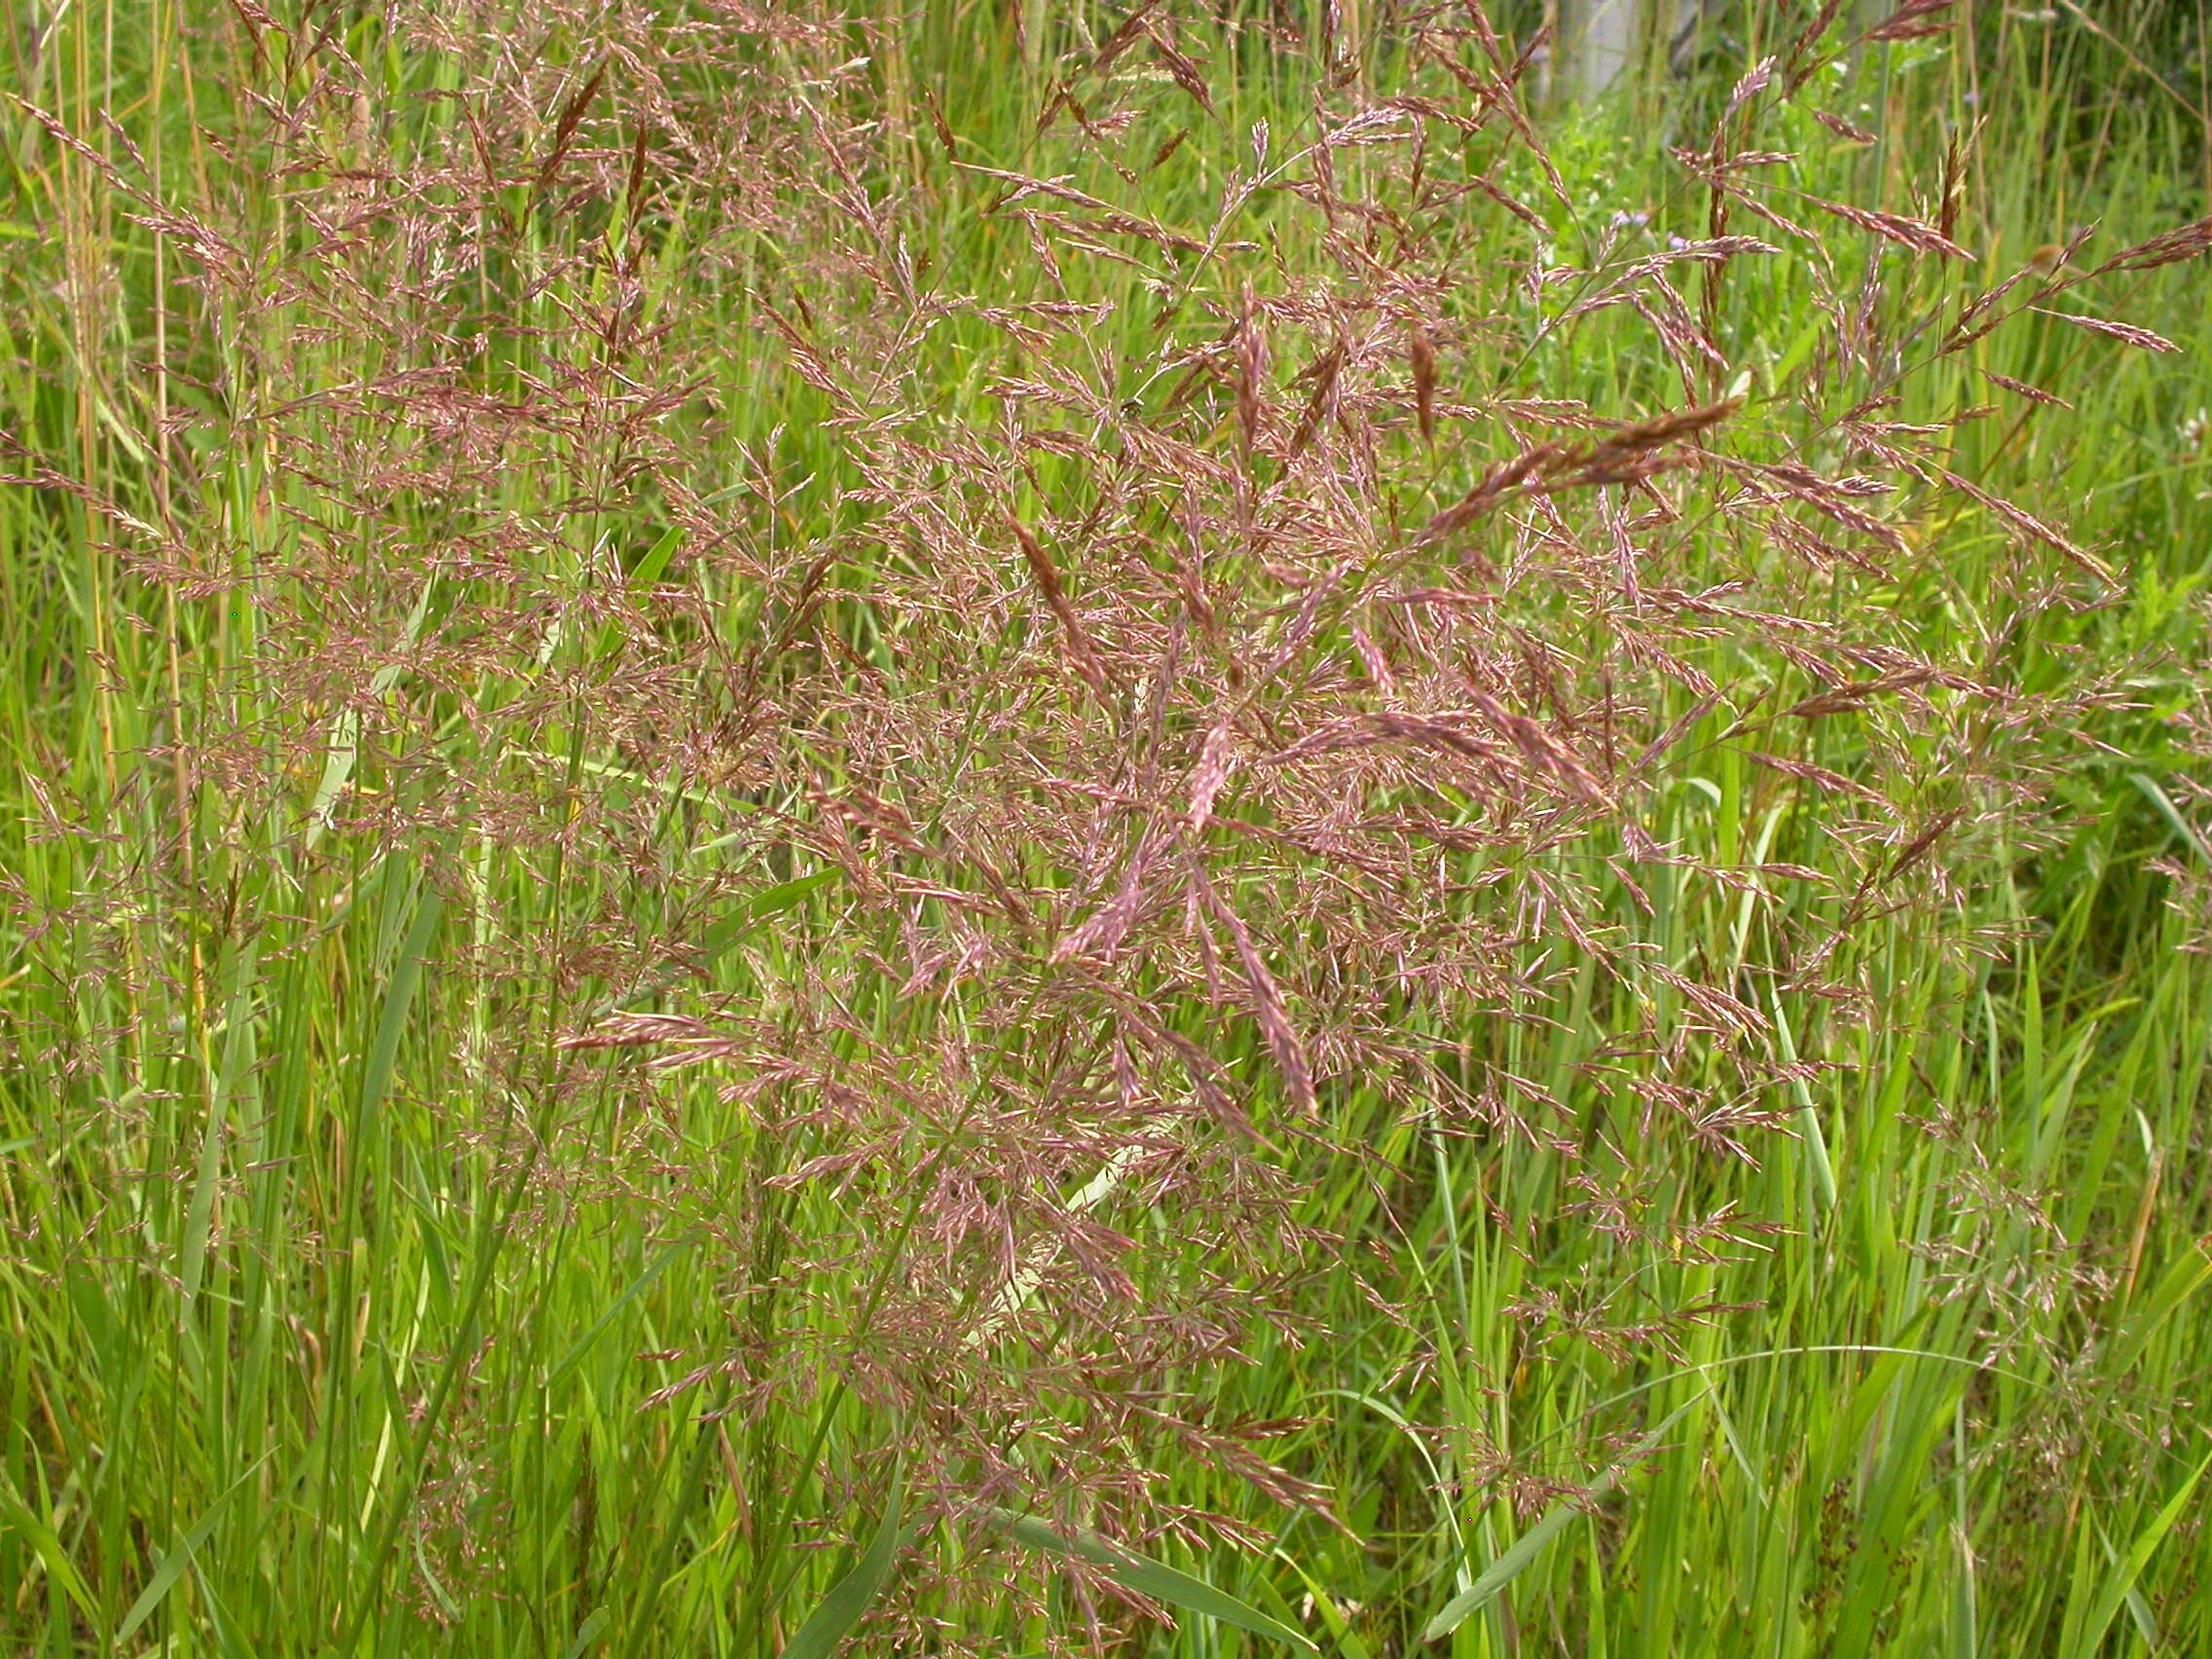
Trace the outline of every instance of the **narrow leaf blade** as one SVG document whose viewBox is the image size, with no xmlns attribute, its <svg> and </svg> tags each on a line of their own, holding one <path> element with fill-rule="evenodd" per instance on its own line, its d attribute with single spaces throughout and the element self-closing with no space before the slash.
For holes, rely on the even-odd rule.
<svg viewBox="0 0 2212 1659">
<path fill-rule="evenodd" d="M 910 1534 L 903 1533 L 903 1474 L 894 1477 L 882 1519 L 866 1551 L 852 1570 L 832 1586 L 783 1650 L 783 1659 L 830 1659 L 890 1580 L 901 1545 L 910 1540 Z"/>
<path fill-rule="evenodd" d="M 1283 1642 L 1305 1653 L 1317 1655 L 1319 1650 L 1306 1635 L 1197 1577 L 1086 1532 L 1059 1530 L 1035 1517 L 994 1508 L 984 1511 L 990 1523 L 1026 1545 L 1046 1553 L 1078 1558 L 1102 1567 L 1118 1584 L 1152 1601 Z"/>
<path fill-rule="evenodd" d="M 1471 1586 L 1451 1601 L 1424 1628 L 1423 1640 L 1434 1641 L 1447 1636 L 1492 1601 L 1518 1576 L 1570 1525 L 1585 1516 L 1583 1505 L 1608 1493 L 1635 1465 L 1647 1456 L 1679 1419 L 1706 1397 L 1702 1394 L 1675 1410 L 1624 1457 L 1607 1468 L 1577 1499 L 1566 1499 L 1553 1506 L 1539 1522 L 1490 1565 Z"/>
</svg>

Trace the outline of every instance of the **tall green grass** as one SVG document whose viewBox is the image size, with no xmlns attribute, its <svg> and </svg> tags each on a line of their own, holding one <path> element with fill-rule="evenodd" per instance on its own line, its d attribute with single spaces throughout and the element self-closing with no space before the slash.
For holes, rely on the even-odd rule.
<svg viewBox="0 0 2212 1659">
<path fill-rule="evenodd" d="M 2048 301 L 2170 338 L 2156 353 L 2032 313 L 1938 359 L 1961 305 L 2095 223 L 2074 270 L 2206 213 L 2202 98 L 2121 34 L 1972 7 L 1953 35 L 1855 48 L 1795 101 L 1750 104 L 1783 190 L 1948 223 L 1973 264 L 1921 258 L 1827 217 L 1820 251 L 1674 273 L 1725 360 L 1689 368 L 1627 307 L 1568 319 L 1588 276 L 1508 309 L 1531 271 L 1631 261 L 1711 234 L 1711 194 L 1664 146 L 1705 146 L 1742 74 L 1804 19 L 1733 17 L 1686 84 L 1655 77 L 1603 109 L 1534 111 L 1545 148 L 1432 123 L 1430 175 L 1490 186 L 1422 204 L 1401 146 L 1333 152 L 1341 223 L 1284 191 L 1222 198 L 1401 87 L 1448 83 L 1392 9 L 1195 12 L 1114 50 L 1125 14 L 1030 5 L 765 20 L 707 9 L 222 10 L 162 3 L 11 10 L 5 495 L 0 497 L 0 1638 L 23 1655 L 903 1651 L 1629 1655 L 2107 1654 L 2212 1649 L 2201 1396 L 2212 1376 L 2206 1124 L 2205 292 L 2200 261 L 2124 273 Z M 1539 401 L 1622 420 L 1742 398 L 1719 451 L 1849 473 L 1844 418 L 1895 385 L 1883 421 L 1951 426 L 1942 464 L 2067 529 L 2101 576 L 1939 484 L 1882 503 L 1904 557 L 1815 568 L 1714 503 L 1647 536 L 1642 587 L 1679 596 L 1671 681 L 1624 656 L 1634 618 L 1499 577 L 1499 614 L 1531 642 L 1512 702 L 1587 751 L 1644 742 L 1607 759 L 1652 856 L 1580 827 L 1568 789 L 1464 809 L 1400 868 L 1427 933 L 1346 938 L 1377 892 L 1304 840 L 1327 787 L 1243 752 L 1218 806 L 1211 893 L 1284 986 L 1272 1011 L 1228 922 L 1146 908 L 1126 956 L 1061 950 L 1153 833 L 1124 794 L 1183 823 L 1211 724 L 1298 621 L 1321 554 L 1193 531 L 1220 626 L 1175 624 L 1212 702 L 1125 678 L 1174 600 L 1177 511 L 1264 522 L 1339 316 L 1402 273 L 1443 358 L 1432 441 L 1395 369 L 1307 439 L 1349 482 L 1299 523 L 1395 549 L 1546 426 Z M 1123 495 L 1102 403 L 1186 448 L 1192 496 Z M 1361 674 L 1354 623 L 1314 605 L 1317 668 L 1254 719 L 1292 721 Z M 1438 587 L 1541 555 L 1488 528 L 1416 571 Z M 1866 292 L 1873 349 L 1854 365 L 1822 303 Z M 1411 774 L 1360 801 L 1374 815 L 1434 805 Z"/>
</svg>

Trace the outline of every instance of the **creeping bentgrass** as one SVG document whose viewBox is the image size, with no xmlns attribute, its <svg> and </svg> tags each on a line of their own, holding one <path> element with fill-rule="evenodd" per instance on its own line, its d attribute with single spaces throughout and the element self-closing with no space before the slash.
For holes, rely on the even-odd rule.
<svg viewBox="0 0 2212 1659">
<path fill-rule="evenodd" d="M 2212 1647 L 2204 1539 L 2212 1260 L 2203 1130 L 2212 1024 L 2202 42 L 2149 8 L 1724 7 L 1601 106 L 1538 103 L 1533 6 L 892 7 L 111 4 L 12 9 L 0 501 L 0 1645 L 24 1654 L 993 1652 L 2086 1656 Z"/>
</svg>

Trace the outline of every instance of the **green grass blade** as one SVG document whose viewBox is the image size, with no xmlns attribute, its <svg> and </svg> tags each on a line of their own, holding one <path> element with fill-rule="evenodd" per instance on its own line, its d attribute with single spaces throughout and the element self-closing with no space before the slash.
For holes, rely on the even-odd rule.
<svg viewBox="0 0 2212 1659">
<path fill-rule="evenodd" d="M 681 526 L 671 526 L 657 539 L 630 573 L 629 581 L 641 589 L 659 579 L 684 535 Z"/>
<path fill-rule="evenodd" d="M 588 1330 L 559 1358 L 547 1375 L 545 1386 L 550 1389 L 564 1380 L 622 1310 L 651 1286 L 676 1258 L 691 1248 L 688 1241 L 680 1241 L 662 1252 L 604 1311 Z"/>
<path fill-rule="evenodd" d="M 911 1530 L 903 1530 L 903 1471 L 894 1477 L 881 1521 L 865 1554 L 851 1571 L 834 1584 L 783 1649 L 783 1659 L 830 1659 L 891 1580 L 901 1547 L 911 1539 Z"/>
<path fill-rule="evenodd" d="M 58 1584 L 83 1618 L 97 1623 L 91 1595 L 53 1527 L 38 1517 L 8 1485 L 0 1485 L 0 1529 L 15 1531 L 28 1542 L 55 1583 Z"/>
<path fill-rule="evenodd" d="M 1706 1397 L 1702 1394 L 1673 1411 L 1623 1458 L 1609 1467 L 1577 1498 L 1557 1503 L 1525 1534 L 1490 1565 L 1471 1586 L 1448 1603 L 1425 1626 L 1422 1639 L 1433 1641 L 1445 1638 L 1502 1592 L 1567 1528 L 1587 1515 L 1586 1504 L 1608 1493 L 1633 1466 L 1650 1454 L 1673 1425 Z"/>
<path fill-rule="evenodd" d="M 364 1071 L 360 1103 L 361 1131 L 364 1135 L 388 1093 L 410 1008 L 443 914 L 444 897 L 434 889 L 424 895 L 388 981 L 378 1027 Z"/>
<path fill-rule="evenodd" d="M 251 1066 L 253 1033 L 250 990 L 256 955 L 249 945 L 236 965 L 226 1017 L 223 1057 L 210 1085 L 206 1122 L 198 1172 L 188 1208 L 179 1268 L 182 1302 L 189 1308 L 198 1297 L 204 1269 L 215 1197 L 221 1171 L 224 1133 L 231 1101 Z"/>
<path fill-rule="evenodd" d="M 1152 1601 L 1274 1640 L 1310 1654 L 1320 1651 L 1307 1636 L 1197 1577 L 1086 1532 L 1061 1530 L 1037 1518 L 994 1507 L 985 1512 L 991 1524 L 1025 1544 L 1042 1552 L 1084 1560 L 1105 1568 L 1116 1583 Z"/>
<path fill-rule="evenodd" d="M 2208 845 L 2202 833 L 2186 819 L 2168 793 L 2159 784 L 2145 773 L 2129 773 L 2129 780 L 2148 800 L 2184 845 L 2208 860 L 2212 860 L 2212 847 Z"/>
<path fill-rule="evenodd" d="M 187 1534 L 176 1543 L 163 1559 L 114 1633 L 114 1641 L 119 1643 L 128 1640 L 159 1607 L 188 1568 L 224 1510 L 229 1498 L 275 1454 L 270 1453 L 257 1459 L 230 1485 Z"/>
<path fill-rule="evenodd" d="M 701 942 L 700 953 L 705 961 L 719 957 L 771 920 L 792 909 L 815 892 L 839 878 L 842 872 L 831 868 L 774 885 L 753 896 L 729 917 L 709 930 Z"/>
<path fill-rule="evenodd" d="M 323 769 L 311 804 L 305 845 L 313 853 L 330 829 L 338 801 L 350 781 L 358 758 L 359 712 L 353 707 L 341 709 L 332 719 Z M 426 581 L 419 593 L 405 629 L 404 642 L 411 646 L 419 640 L 435 583 Z M 389 663 L 371 676 L 370 696 L 382 698 L 398 680 L 400 668 Z"/>
<path fill-rule="evenodd" d="M 2063 1651 L 2063 1659 L 2087 1659 L 2102 1647 L 2104 1638 L 2121 1606 L 2126 1603 L 2150 1559 L 2185 1511 L 2207 1468 L 2212 1466 L 2212 1454 L 2205 1456 L 2134 1542 L 2124 1559 L 2109 1573 L 2080 1625 L 2070 1619 L 2069 1640 Z"/>
<path fill-rule="evenodd" d="M 608 1624 L 608 1615 L 606 1607 L 599 1607 L 586 1617 L 565 1653 L 564 1659 L 580 1659 Z"/>
<path fill-rule="evenodd" d="M 2116 1388 L 2130 1376 L 2153 1338 L 2194 1295 L 2212 1282 L 2212 1243 L 2199 1242 L 2182 1252 L 2136 1313 L 2126 1322 L 2115 1343 L 2107 1375 L 2106 1389 Z"/>
</svg>

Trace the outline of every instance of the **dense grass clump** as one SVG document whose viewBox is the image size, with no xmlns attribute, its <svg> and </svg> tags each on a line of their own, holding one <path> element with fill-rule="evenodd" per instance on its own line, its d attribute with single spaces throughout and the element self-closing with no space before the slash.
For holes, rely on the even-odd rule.
<svg viewBox="0 0 2212 1659">
<path fill-rule="evenodd" d="M 2212 1649 L 2207 1553 L 2212 689 L 2206 647 L 2206 109 L 2181 36 L 2074 8 L 1720 6 L 1602 106 L 1549 103 L 1537 20 L 1482 7 L 582 4 L 146 4 L 11 13 L 0 635 L 0 1647 L 26 1655 L 1091 1653 L 2090 1655 Z"/>
</svg>

